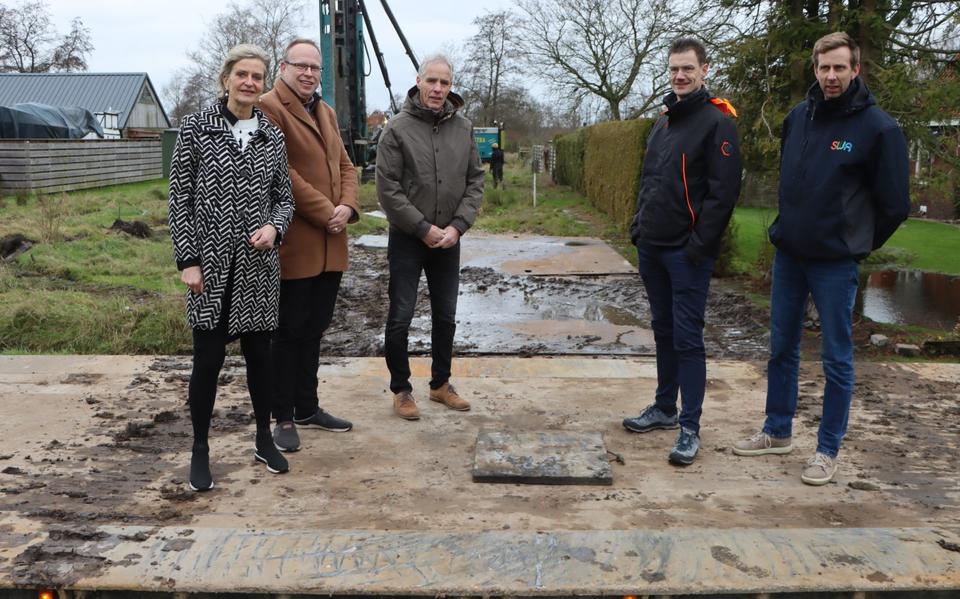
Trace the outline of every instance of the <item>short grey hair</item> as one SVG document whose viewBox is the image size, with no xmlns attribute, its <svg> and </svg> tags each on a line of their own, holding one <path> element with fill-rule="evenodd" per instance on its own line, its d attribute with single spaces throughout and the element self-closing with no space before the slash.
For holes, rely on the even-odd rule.
<svg viewBox="0 0 960 599">
<path fill-rule="evenodd" d="M 258 46 L 250 44 L 239 44 L 229 50 L 222 64 L 217 80 L 218 87 L 220 92 L 219 99 L 225 101 L 227 94 L 227 89 L 225 83 L 237 62 L 246 59 L 253 59 L 260 60 L 264 65 L 264 74 L 265 76 L 270 65 L 270 60 L 266 52 Z"/>
<path fill-rule="evenodd" d="M 425 75 L 427 67 L 432 64 L 441 63 L 445 64 L 449 69 L 451 73 L 451 80 L 453 76 L 454 69 L 451 60 L 444 54 L 438 53 L 427 55 L 421 63 L 418 70 L 418 76 L 422 78 Z"/>
</svg>

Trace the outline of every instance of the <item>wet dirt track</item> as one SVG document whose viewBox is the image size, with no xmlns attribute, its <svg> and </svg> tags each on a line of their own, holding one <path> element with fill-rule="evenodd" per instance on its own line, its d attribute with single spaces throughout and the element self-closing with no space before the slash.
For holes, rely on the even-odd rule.
<svg viewBox="0 0 960 599">
<path fill-rule="evenodd" d="M 464 237 L 455 352 L 460 354 L 495 355 L 654 355 L 654 344 L 645 292 L 634 268 L 599 240 L 559 240 L 530 236 L 498 235 L 473 235 Z M 342 283 L 334 321 L 326 335 L 323 348 L 324 354 L 340 356 L 382 356 L 383 327 L 388 311 L 385 238 L 367 237 L 351 247 L 351 265 Z M 767 352 L 766 317 L 721 280 L 715 280 L 708 301 L 705 337 L 708 356 L 718 358 L 758 359 Z M 422 277 L 416 314 L 410 330 L 410 347 L 413 354 L 428 354 L 430 340 L 429 297 L 426 282 Z"/>
</svg>

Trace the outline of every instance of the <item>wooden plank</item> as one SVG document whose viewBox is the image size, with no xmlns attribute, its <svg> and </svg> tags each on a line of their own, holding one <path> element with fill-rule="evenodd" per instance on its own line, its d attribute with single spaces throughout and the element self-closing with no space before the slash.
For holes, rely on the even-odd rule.
<svg viewBox="0 0 960 599">
<path fill-rule="evenodd" d="M 39 188 L 52 185 L 65 185 L 90 182 L 105 185 L 110 185 L 112 181 L 133 176 L 140 176 L 148 178 L 160 178 L 162 174 L 160 169 L 131 169 L 131 170 L 104 175 L 99 173 L 80 174 L 64 177 L 33 178 L 33 184 L 34 188 Z M 27 179 L 21 179 L 23 182 Z"/>
<path fill-rule="evenodd" d="M 150 165 L 134 165 L 106 170 L 87 170 L 81 169 L 62 172 L 13 172 L 3 175 L 3 180 L 16 181 L 26 181 L 33 180 L 39 184 L 51 181 L 70 180 L 81 178 L 96 180 L 106 180 L 118 176 L 123 176 L 129 173 L 156 172 L 158 177 L 162 174 L 161 165 L 148 164 Z"/>
<path fill-rule="evenodd" d="M 65 150 L 31 149 L 31 156 L 36 158 L 57 159 L 81 159 L 92 156 L 112 157 L 130 155 L 139 155 L 143 154 L 160 156 L 162 151 L 158 148 L 132 148 L 128 150 L 122 151 L 100 148 L 92 148 L 86 151 L 69 151 Z"/>
<path fill-rule="evenodd" d="M 160 165 L 162 161 L 158 158 L 146 157 L 136 159 L 126 160 L 100 161 L 83 163 L 79 162 L 63 162 L 51 164 L 39 164 L 35 162 L 30 165 L 21 166 L 20 170 L 25 170 L 28 168 L 36 174 L 40 175 L 44 173 L 62 173 L 76 171 L 109 171 L 115 168 L 124 168 L 134 166 L 150 167 L 156 165 Z"/>
<path fill-rule="evenodd" d="M 33 179 L 34 186 L 44 186 L 54 184 L 67 184 L 79 182 L 95 182 L 100 181 L 105 183 L 118 178 L 122 178 L 130 176 L 151 176 L 158 179 L 161 175 L 161 169 L 128 169 L 130 170 L 118 171 L 111 173 L 77 173 L 69 176 L 49 177 L 40 178 L 35 176 Z"/>
<path fill-rule="evenodd" d="M 160 173 L 140 176 L 127 177 L 105 181 L 81 182 L 63 185 L 54 185 L 32 188 L 7 186 L 6 182 L 0 180 L 0 192 L 7 193 L 15 193 L 23 191 L 31 191 L 37 193 L 56 193 L 109 186 L 127 183 L 155 180 L 161 178 Z"/>
</svg>

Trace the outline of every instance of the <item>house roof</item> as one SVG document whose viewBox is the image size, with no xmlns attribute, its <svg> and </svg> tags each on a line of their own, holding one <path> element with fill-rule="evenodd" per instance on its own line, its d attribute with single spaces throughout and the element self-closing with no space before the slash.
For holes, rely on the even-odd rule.
<svg viewBox="0 0 960 599">
<path fill-rule="evenodd" d="M 138 100 L 145 82 L 149 88 L 169 128 L 169 120 L 147 73 L 1 73 L 0 78 L 0 106 L 11 106 L 18 103 L 33 102 L 57 106 L 79 106 L 93 112 L 119 112 L 119 128 L 125 128 L 130 115 Z"/>
</svg>

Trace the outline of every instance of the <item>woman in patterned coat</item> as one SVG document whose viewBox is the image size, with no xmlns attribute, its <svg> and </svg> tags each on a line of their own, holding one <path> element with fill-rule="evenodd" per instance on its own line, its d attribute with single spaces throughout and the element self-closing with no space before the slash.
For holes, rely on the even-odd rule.
<svg viewBox="0 0 960 599">
<path fill-rule="evenodd" d="M 214 487 L 209 465 L 208 433 L 226 344 L 239 338 L 246 364 L 247 383 L 257 422 L 255 458 L 274 473 L 286 472 L 289 464 L 273 445 L 270 429 L 271 390 L 270 337 L 278 322 L 280 270 L 277 246 L 291 219 L 294 206 L 283 134 L 254 106 L 263 90 L 268 57 L 256 46 L 242 45 L 230 49 L 220 72 L 221 99 L 213 106 L 183 118 L 170 171 L 169 216 L 170 230 L 182 282 L 187 285 L 187 314 L 194 341 L 193 369 L 189 386 L 189 402 L 194 434 L 190 473 L 190 489 L 201 492 Z"/>
</svg>

